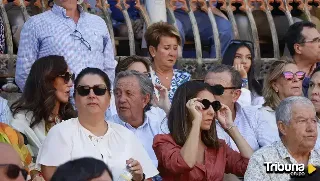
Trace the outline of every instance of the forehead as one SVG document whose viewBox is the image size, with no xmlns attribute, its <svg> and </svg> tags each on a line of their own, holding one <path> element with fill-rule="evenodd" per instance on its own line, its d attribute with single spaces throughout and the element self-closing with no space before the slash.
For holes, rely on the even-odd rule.
<svg viewBox="0 0 320 181">
<path fill-rule="evenodd" d="M 225 72 L 218 73 L 214 73 L 212 72 L 208 73 L 205 79 L 206 82 L 212 86 L 212 85 L 221 84 L 223 86 L 230 86 L 232 84 L 231 79 L 231 75 L 230 73 L 225 71 Z"/>
<path fill-rule="evenodd" d="M 167 36 L 163 36 L 159 38 L 161 39 L 160 40 L 159 44 L 164 45 L 172 45 L 170 44 L 177 45 L 178 44 L 177 39 L 178 38 Z"/>
<path fill-rule="evenodd" d="M 84 76 L 80 79 L 79 84 L 79 85 L 83 85 L 92 86 L 100 84 L 105 84 L 104 80 L 99 75 L 95 74 L 88 74 Z"/>
<path fill-rule="evenodd" d="M 312 105 L 298 104 L 294 104 L 292 107 L 292 118 L 295 119 L 300 118 L 304 118 L 306 119 L 313 118 L 311 119 L 315 118 L 316 114 L 314 107 Z"/>
<path fill-rule="evenodd" d="M 315 83 L 320 83 L 320 71 L 319 71 L 315 73 L 314 74 L 311 79 L 312 82 Z"/>
<path fill-rule="evenodd" d="M 305 39 L 311 40 L 320 36 L 320 35 L 316 28 L 314 28 L 304 27 L 301 33 Z"/>
<path fill-rule="evenodd" d="M 134 70 L 138 71 L 142 70 L 147 71 L 147 69 L 145 65 L 141 62 L 133 62 L 128 68 L 128 70 Z"/>
<path fill-rule="evenodd" d="M 298 71 L 299 71 L 297 65 L 293 64 L 288 64 L 284 66 L 284 71 L 290 71 L 294 73 Z"/>
<path fill-rule="evenodd" d="M 119 79 L 116 85 L 116 89 L 131 90 L 133 91 L 138 89 L 139 91 L 140 87 L 139 83 L 136 77 L 130 76 L 128 77 L 124 77 Z"/>
<path fill-rule="evenodd" d="M 204 91 L 200 91 L 197 95 L 198 98 L 207 99 L 212 102 L 213 101 L 215 101 L 215 98 L 213 94 L 207 90 L 202 90 Z"/>
<path fill-rule="evenodd" d="M 243 46 L 239 48 L 238 49 L 236 52 L 236 53 L 241 54 L 251 54 L 250 50 L 245 46 Z"/>
</svg>

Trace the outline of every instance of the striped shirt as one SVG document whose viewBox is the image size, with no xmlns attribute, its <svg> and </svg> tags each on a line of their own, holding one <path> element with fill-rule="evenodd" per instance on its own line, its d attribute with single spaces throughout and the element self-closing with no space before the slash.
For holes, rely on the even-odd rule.
<svg viewBox="0 0 320 181">
<path fill-rule="evenodd" d="M 270 145 L 272 143 L 279 140 L 279 136 L 278 132 L 274 132 L 273 129 L 266 119 L 261 119 L 263 118 L 260 111 L 258 111 L 259 106 L 251 106 L 241 107 L 239 103 L 236 103 L 236 117 L 234 121 L 235 126 L 238 128 L 240 133 L 243 137 L 248 143 L 254 151 L 255 151 L 264 146 Z M 227 144 L 234 150 L 240 152 L 237 146 L 230 136 L 226 133 L 217 121 L 216 123 L 217 129 L 217 134 L 219 138 L 225 140 Z"/>
<path fill-rule="evenodd" d="M 0 122 L 3 123 L 10 125 L 9 124 L 12 118 L 12 115 L 8 105 L 8 101 L 7 100 L 2 98 L 1 96 L 0 99 Z"/>
<path fill-rule="evenodd" d="M 81 6 L 77 6 L 80 13 L 80 17 L 77 23 L 71 18 L 66 15 L 66 10 L 60 6 L 54 5 L 52 9 L 40 14 L 33 16 L 25 23 L 21 32 L 21 36 L 19 44 L 18 55 L 16 69 L 16 83 L 22 91 L 33 62 L 39 58 L 50 55 L 57 55 L 64 56 L 71 71 L 77 75 L 81 70 L 87 67 L 94 67 L 99 68 L 107 73 L 112 83 L 114 79 L 116 62 L 114 58 L 114 53 L 112 44 L 108 30 L 105 22 L 101 17 L 84 12 Z"/>
</svg>

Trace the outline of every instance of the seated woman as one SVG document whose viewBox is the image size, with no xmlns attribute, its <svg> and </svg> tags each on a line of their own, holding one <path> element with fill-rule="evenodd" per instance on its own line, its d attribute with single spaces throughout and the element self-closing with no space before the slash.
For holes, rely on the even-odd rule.
<svg viewBox="0 0 320 181">
<path fill-rule="evenodd" d="M 57 56 L 53 55 L 51 56 L 44 57 L 35 61 L 31 68 L 31 70 L 26 82 L 24 91 L 23 91 L 22 95 L 11 107 L 13 114 L 13 119 L 11 122 L 12 127 L 26 136 L 29 145 L 30 145 L 33 156 L 36 158 L 39 150 L 50 128 L 64 120 L 77 116 L 72 106 L 69 102 L 69 92 L 73 84 L 74 76 L 69 70 L 66 62 L 62 56 Z M 32 179 L 39 175 L 34 166 L 34 164 L 30 165 Z"/>
<path fill-rule="evenodd" d="M 258 81 L 254 77 L 254 50 L 252 42 L 248 41 L 238 40 L 232 40 L 225 53 L 223 57 L 222 64 L 233 66 L 240 73 L 242 80 L 242 84 L 241 95 L 238 102 L 243 105 L 261 105 L 265 102 L 262 96 L 262 87 Z"/>
<path fill-rule="evenodd" d="M 152 59 L 152 67 L 155 72 L 151 72 L 151 77 L 154 79 L 153 82 L 163 85 L 169 92 L 169 98 L 171 102 L 175 92 L 179 86 L 185 82 L 190 80 L 191 76 L 189 73 L 173 68 L 176 62 L 178 55 L 178 46 L 181 45 L 181 39 L 177 30 L 174 26 L 167 23 L 161 22 L 157 22 L 159 23 L 154 23 L 150 26 L 148 28 L 145 34 L 145 37 L 147 44 L 148 49 Z"/>
<path fill-rule="evenodd" d="M 270 67 L 268 73 L 265 78 L 264 83 L 263 94 L 265 101 L 264 105 L 258 110 L 262 112 L 261 117 L 265 119 L 271 126 L 272 130 L 267 130 L 274 133 L 272 134 L 279 139 L 280 139 L 277 126 L 275 114 L 275 110 L 283 99 L 292 96 L 303 96 L 302 87 L 302 83 L 305 76 L 305 72 L 299 70 L 297 66 L 292 59 L 288 58 L 283 58 L 282 60 L 278 60 L 273 62 Z"/>
<path fill-rule="evenodd" d="M 109 169 L 108 167 L 103 161 L 93 158 L 85 157 L 87 158 L 82 158 L 66 162 L 65 164 L 59 166 L 56 171 L 52 177 L 51 181 L 99 181 L 97 180 L 106 181 L 112 181 L 112 174 Z"/>
<path fill-rule="evenodd" d="M 209 85 L 205 83 L 196 81 L 191 81 L 183 84 L 178 88 L 172 102 L 172 106 L 168 116 L 168 126 L 171 134 L 164 134 L 155 136 L 153 147 L 159 162 L 159 170 L 163 180 L 169 181 L 202 180 L 223 180 L 224 173 L 232 173 L 240 176 L 244 176 L 249 159 L 253 152 L 251 148 L 241 135 L 238 129 L 234 124 L 232 120 L 232 114 L 229 108 L 225 105 L 221 105 L 219 101 L 216 101 Z M 217 119 L 224 129 L 232 138 L 238 146 L 240 153 L 233 151 L 223 140 L 219 140 L 217 136 L 215 120 Z"/>
<path fill-rule="evenodd" d="M 133 180 L 140 181 L 146 178 L 150 178 L 158 174 L 157 170 L 153 165 L 151 160 L 142 145 L 131 131 L 121 125 L 105 121 L 105 110 L 109 107 L 110 101 L 110 81 L 106 73 L 99 69 L 95 68 L 86 68 L 79 73 L 74 84 L 75 91 L 74 95 L 75 101 L 75 105 L 78 111 L 78 118 L 69 119 L 52 128 L 49 132 L 40 150 L 37 161 L 37 166 L 41 165 L 41 169 L 46 180 L 50 180 L 57 167 L 66 162 L 75 159 L 85 157 L 92 157 L 104 161 L 110 168 L 113 175 L 116 179 L 120 177 L 122 173 L 128 169 L 132 174 Z"/>
</svg>

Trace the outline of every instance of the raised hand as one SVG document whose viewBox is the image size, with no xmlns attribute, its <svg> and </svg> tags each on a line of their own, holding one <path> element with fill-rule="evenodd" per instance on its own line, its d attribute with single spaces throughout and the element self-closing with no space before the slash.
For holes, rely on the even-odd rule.
<svg viewBox="0 0 320 181">
<path fill-rule="evenodd" d="M 223 104 L 221 104 L 221 107 L 219 111 L 218 109 L 216 116 L 217 114 L 217 118 L 220 124 L 223 129 L 226 129 L 233 125 L 232 114 L 232 113 L 229 107 Z"/>
<path fill-rule="evenodd" d="M 204 107 L 202 103 L 200 101 L 202 100 L 199 98 L 192 98 L 194 99 L 190 99 L 186 104 L 186 106 L 191 116 L 193 121 L 197 121 L 201 123 L 202 119 L 202 113 L 201 111 Z"/>
<path fill-rule="evenodd" d="M 132 180 L 139 181 L 143 179 L 143 171 L 142 167 L 138 161 L 131 158 L 130 159 L 126 161 L 126 163 L 129 167 L 131 173 L 133 177 Z"/>
<path fill-rule="evenodd" d="M 158 90 L 159 94 L 159 102 L 155 96 L 153 102 L 156 106 L 157 106 L 162 109 L 167 113 L 169 112 L 171 105 L 168 95 L 169 94 L 167 88 L 162 85 L 158 84 L 155 84 L 155 88 Z"/>
<path fill-rule="evenodd" d="M 234 65 L 235 70 L 237 70 L 240 74 L 242 79 L 243 78 L 247 78 L 247 73 L 242 64 L 238 64 Z"/>
</svg>

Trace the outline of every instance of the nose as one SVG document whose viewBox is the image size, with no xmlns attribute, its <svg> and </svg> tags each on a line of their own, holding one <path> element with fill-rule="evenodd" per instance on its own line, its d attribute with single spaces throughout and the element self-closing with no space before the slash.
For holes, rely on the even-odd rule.
<svg viewBox="0 0 320 181">
<path fill-rule="evenodd" d="M 207 111 L 207 114 L 211 116 L 213 116 L 215 112 L 212 106 L 211 104 Z"/>
<path fill-rule="evenodd" d="M 90 89 L 90 91 L 88 97 L 91 98 L 95 98 L 96 96 L 93 90 L 94 89 Z"/>
<path fill-rule="evenodd" d="M 73 80 L 72 82 L 71 78 L 67 84 L 68 87 L 72 87 L 73 85 Z"/>
</svg>

